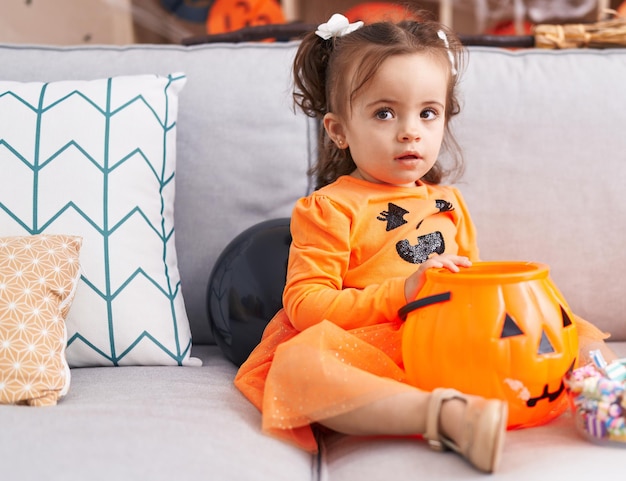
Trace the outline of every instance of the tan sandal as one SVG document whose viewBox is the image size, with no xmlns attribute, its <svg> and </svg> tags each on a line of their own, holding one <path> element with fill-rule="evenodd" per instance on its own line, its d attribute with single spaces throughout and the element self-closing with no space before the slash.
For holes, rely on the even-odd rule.
<svg viewBox="0 0 626 481">
<path fill-rule="evenodd" d="M 508 405 L 504 401 L 465 395 L 453 389 L 435 389 L 431 394 L 428 407 L 426 422 L 426 432 L 424 436 L 432 449 L 441 451 L 449 449 L 459 453 L 478 469 L 491 474 L 498 466 L 504 442 L 508 413 Z M 458 399 L 466 402 L 466 409 L 463 417 L 462 440 L 459 445 L 444 437 L 439 432 L 439 422 L 443 402 L 452 399 Z"/>
</svg>

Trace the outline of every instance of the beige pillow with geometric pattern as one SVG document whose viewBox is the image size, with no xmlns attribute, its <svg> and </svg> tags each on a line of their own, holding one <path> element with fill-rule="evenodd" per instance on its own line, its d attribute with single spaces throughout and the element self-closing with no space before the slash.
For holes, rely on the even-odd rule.
<svg viewBox="0 0 626 481">
<path fill-rule="evenodd" d="M 82 243 L 82 237 L 61 235 L 36 235 L 19 237 L 0 237 L 0 404 L 26 404 L 36 406 L 56 405 L 58 399 L 69 391 L 70 371 L 64 354 L 67 338 L 65 322 L 80 276 L 79 254 Z"/>
</svg>

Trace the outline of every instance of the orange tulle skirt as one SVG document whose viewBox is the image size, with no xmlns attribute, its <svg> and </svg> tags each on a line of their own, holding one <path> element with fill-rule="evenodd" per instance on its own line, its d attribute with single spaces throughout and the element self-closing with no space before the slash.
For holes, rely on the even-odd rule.
<svg viewBox="0 0 626 481">
<path fill-rule="evenodd" d="M 240 368 L 235 379 L 235 385 L 262 413 L 262 427 L 264 432 L 294 444 L 310 452 L 317 452 L 318 446 L 312 427 L 325 419 L 348 412 L 381 399 L 415 389 L 407 384 L 401 356 L 401 321 L 391 322 L 347 331 L 326 320 L 300 333 L 294 328 L 282 309 L 268 325 L 259 344 Z M 588 358 L 588 350 L 604 344 L 602 340 L 609 336 L 581 318 L 576 318 L 582 356 Z"/>
</svg>

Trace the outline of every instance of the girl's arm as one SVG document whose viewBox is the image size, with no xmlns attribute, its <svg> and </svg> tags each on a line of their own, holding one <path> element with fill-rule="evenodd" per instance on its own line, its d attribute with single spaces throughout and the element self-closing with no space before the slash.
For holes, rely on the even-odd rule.
<svg viewBox="0 0 626 481">
<path fill-rule="evenodd" d="M 405 277 L 387 277 L 384 272 L 380 274 L 385 280 L 377 284 L 372 284 L 362 289 L 344 288 L 343 281 L 348 269 L 351 251 L 351 216 L 327 198 L 313 195 L 298 202 L 292 216 L 291 227 L 293 240 L 290 250 L 287 280 L 283 301 L 287 315 L 296 329 L 302 330 L 326 319 L 346 329 L 350 329 L 389 321 L 396 317 L 398 309 L 406 303 L 404 291 Z"/>
<path fill-rule="evenodd" d="M 291 224 L 293 241 L 291 246 L 286 287 L 283 298 L 283 304 L 289 318 L 296 329 L 302 330 L 326 319 L 346 329 L 351 329 L 390 321 L 397 318 L 397 311 L 406 304 L 408 295 L 412 301 L 423 282 L 424 271 L 428 268 L 443 266 L 455 271 L 455 266 L 468 266 L 470 261 L 478 260 L 478 250 L 476 246 L 475 229 L 464 201 L 459 191 L 453 188 L 448 191 L 453 194 L 457 232 L 456 239 L 459 249 L 458 256 L 445 254 L 439 258 L 433 258 L 420 266 L 414 266 L 419 273 L 413 275 L 390 272 L 387 266 L 375 265 L 380 272 L 376 277 L 384 280 L 366 283 L 364 288 L 346 288 L 343 281 L 347 273 L 354 242 L 358 243 L 358 239 L 354 239 L 351 230 L 353 219 L 349 210 L 323 196 L 315 195 L 299 200 L 293 213 Z"/>
</svg>

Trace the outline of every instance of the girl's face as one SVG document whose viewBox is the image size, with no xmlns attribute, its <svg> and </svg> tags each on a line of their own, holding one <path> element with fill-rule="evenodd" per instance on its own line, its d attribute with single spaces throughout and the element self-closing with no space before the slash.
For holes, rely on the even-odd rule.
<svg viewBox="0 0 626 481">
<path fill-rule="evenodd" d="M 324 119 L 324 124 L 330 136 L 340 148 L 348 148 L 357 167 L 352 176 L 373 182 L 407 187 L 411 187 L 431 169 L 438 157 L 445 129 L 445 113 L 449 68 L 441 59 L 425 53 L 391 56 L 382 63 L 375 76 L 356 94 L 346 120 L 330 112 Z"/>
</svg>

